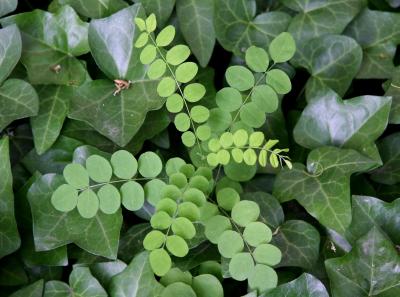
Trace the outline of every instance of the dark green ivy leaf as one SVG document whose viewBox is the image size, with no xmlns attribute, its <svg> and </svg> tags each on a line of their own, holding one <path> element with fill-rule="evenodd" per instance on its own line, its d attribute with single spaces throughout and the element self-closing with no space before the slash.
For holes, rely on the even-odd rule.
<svg viewBox="0 0 400 297">
<path fill-rule="evenodd" d="M 383 166 L 375 170 L 371 176 L 372 179 L 377 182 L 389 185 L 393 185 L 400 182 L 400 133 L 394 133 L 384 138 L 378 142 L 378 147 L 381 157 L 382 155 Z"/>
<path fill-rule="evenodd" d="M 120 240 L 118 254 L 118 258 L 119 258 L 126 262 L 130 262 L 135 255 L 144 250 L 143 245 L 143 241 L 148 232 L 149 232 L 153 229 L 149 223 L 143 223 L 141 224 L 137 224 L 131 227 L 127 232 L 122 235 Z"/>
<path fill-rule="evenodd" d="M 353 196 L 352 203 L 353 220 L 346 236 L 349 240 L 353 242 L 361 236 L 368 232 L 373 227 L 381 228 L 391 239 L 396 244 L 400 244 L 400 223 L 399 219 L 400 207 L 400 199 L 396 199 L 390 204 L 376 198 L 364 196 Z"/>
<path fill-rule="evenodd" d="M 19 248 L 20 244 L 20 239 L 14 214 L 14 199 L 12 181 L 13 183 L 9 155 L 9 140 L 7 137 L 3 137 L 0 141 L 0 212 L 0 258 L 11 253 Z"/>
<path fill-rule="evenodd" d="M 41 155 L 51 147 L 57 139 L 59 135 L 65 119 L 68 113 L 69 102 L 73 95 L 73 87 L 59 85 L 57 86 L 53 85 L 51 86 L 44 86 L 39 89 L 38 92 L 40 104 L 39 105 L 39 111 L 37 116 L 31 118 L 31 123 L 35 147 L 38 154 Z"/>
<path fill-rule="evenodd" d="M 91 18 L 99 18 L 106 17 L 126 7 L 127 7 L 127 3 L 122 0 L 100 0 L 102 1 L 96 0 L 59 0 L 59 3 L 63 5 L 69 5 L 75 9 L 79 14 Z"/>
<path fill-rule="evenodd" d="M 348 0 L 344 2 L 341 0 L 331 0 L 327 1 L 315 0 L 299 0 L 295 1 L 289 0 L 283 0 L 282 3 L 289 8 L 297 12 L 297 13 L 290 22 L 288 30 L 293 36 L 296 41 L 297 51 L 295 56 L 292 62 L 298 65 L 307 53 L 309 46 L 308 44 L 311 39 L 328 34 L 341 34 L 347 25 L 359 12 L 364 5 L 365 1 L 363 0 Z M 323 66 L 327 63 L 324 63 L 320 66 Z"/>
<path fill-rule="evenodd" d="M 330 297 L 323 283 L 316 278 L 310 274 L 304 273 L 298 278 L 288 283 L 281 285 L 265 294 L 261 297 L 284 297 L 282 296 L 289 297 Z"/>
<path fill-rule="evenodd" d="M 214 22 L 217 39 L 226 50 L 231 51 L 236 55 L 244 55 L 245 50 L 252 45 L 267 48 L 272 39 L 287 29 L 290 20 L 290 16 L 283 12 L 276 11 L 264 13 L 256 16 L 256 0 L 217 0 L 215 3 L 215 11 Z"/>
<path fill-rule="evenodd" d="M 72 100 L 69 117 L 78 120 L 85 121 L 102 134 L 120 146 L 125 146 L 133 137 L 138 131 L 144 122 L 147 112 L 151 110 L 159 109 L 163 106 L 165 99 L 160 98 L 157 93 L 157 81 L 142 81 L 132 84 L 130 88 L 114 96 L 115 86 L 111 81 L 103 80 L 96 80 L 85 84 L 78 88 L 76 94 Z"/>
<path fill-rule="evenodd" d="M 376 164 L 375 161 L 365 157 L 356 151 L 349 149 L 340 149 L 333 147 L 324 147 L 313 150 L 309 155 L 307 161 L 307 168 L 302 164 L 295 163 L 292 170 L 286 169 L 282 170 L 278 175 L 275 182 L 274 191 L 274 196 L 283 202 L 295 199 L 313 216 L 322 224 L 342 234 L 343 234 L 350 224 L 351 220 L 350 187 L 350 177 L 351 173 L 366 171 Z"/>
<path fill-rule="evenodd" d="M 106 215 L 99 212 L 92 220 L 82 218 L 76 210 L 66 213 L 62 213 L 56 210 L 51 203 L 50 199 L 53 192 L 56 188 L 64 182 L 63 178 L 54 174 L 48 174 L 43 176 L 30 187 L 28 194 L 28 199 L 31 206 L 34 228 L 33 232 L 36 250 L 41 251 L 50 250 L 70 243 L 74 243 L 83 249 L 91 253 L 105 257 L 115 259 L 117 255 L 119 236 L 122 220 L 122 216 L 120 211 L 113 215 Z"/>
<path fill-rule="evenodd" d="M 400 67 L 396 67 L 392 74 L 391 80 L 384 83 L 388 85 L 388 86 L 386 90 L 385 96 L 391 96 L 392 98 L 392 103 L 390 115 L 389 122 L 393 124 L 400 124 Z"/>
<path fill-rule="evenodd" d="M 34 283 L 27 286 L 15 292 L 11 295 L 8 297 L 41 297 L 43 296 L 43 292 L 44 284 L 43 280 L 39 280 Z"/>
<path fill-rule="evenodd" d="M 364 9 L 348 27 L 345 32 L 345 34 L 355 39 L 362 47 L 364 52 L 362 66 L 356 78 L 370 79 L 373 78 L 375 79 L 390 78 L 394 69 L 393 59 L 396 52 L 396 48 L 400 41 L 400 17 L 398 13 L 394 13 Z"/>
<path fill-rule="evenodd" d="M 213 21 L 214 15 L 214 0 L 178 0 L 176 8 L 181 31 L 186 41 L 202 67 L 205 67 L 208 63 L 213 52 L 215 41 L 215 34 Z"/>
<path fill-rule="evenodd" d="M 317 261 L 319 256 L 320 238 L 319 232 L 315 227 L 308 223 L 300 220 L 288 220 L 281 225 L 274 236 L 272 241 L 281 251 L 283 256 L 281 261 L 276 267 L 301 267 L 310 270 Z"/>
<path fill-rule="evenodd" d="M 105 289 L 108 290 L 111 281 L 114 276 L 122 272 L 127 266 L 125 263 L 119 260 L 114 261 L 94 263 L 90 266 L 90 270 L 95 278 L 96 278 Z"/>
<path fill-rule="evenodd" d="M 0 286 L 13 286 L 26 285 L 28 282 L 28 277 L 26 272 L 22 263 L 19 259 L 16 254 L 14 254 L 4 258 L 0 260 Z"/>
<path fill-rule="evenodd" d="M 8 77 L 18 62 L 21 56 L 22 46 L 21 36 L 19 30 L 15 25 L 12 25 L 7 27 L 0 30 L 0 44 L 1 48 L 0 57 L 0 86 L 7 77 Z"/>
<path fill-rule="evenodd" d="M 340 95 L 343 96 L 351 84 L 352 81 L 358 72 L 362 61 L 362 50 L 355 40 L 346 36 L 338 35 L 326 35 L 309 40 L 305 45 L 301 58 L 298 59 L 299 66 L 305 67 L 313 77 L 307 82 L 307 100 L 310 101 L 313 94 L 317 93 L 320 89 L 320 85 L 331 88 Z"/>
<path fill-rule="evenodd" d="M 123 297 L 127 296 L 132 297 L 141 297 L 156 296 L 159 291 L 163 288 L 156 280 L 152 269 L 150 265 L 148 252 L 143 252 L 136 255 L 127 268 L 117 275 L 112 278 L 110 286 L 110 294 L 114 297 Z"/>
<path fill-rule="evenodd" d="M 157 24 L 160 29 L 162 29 L 170 17 L 173 11 L 175 4 L 176 0 L 134 0 L 134 2 L 139 3 L 143 6 L 147 14 L 149 15 L 152 13 L 156 14 L 155 15 L 157 20 Z"/>
<path fill-rule="evenodd" d="M 58 12 L 54 14 L 40 10 L 36 10 L 11 16 L 0 21 L 2 25 L 16 24 L 21 31 L 23 48 L 21 61 L 27 69 L 29 81 L 34 84 L 53 84 L 78 85 L 85 81 L 87 74 L 84 64 L 75 57 L 89 52 L 88 39 L 87 40 L 88 28 L 88 24 L 80 20 L 79 17 L 70 6 L 63 6 Z M 73 34 L 74 38 L 70 38 Z"/>
<path fill-rule="evenodd" d="M 346 100 L 342 100 L 339 95 L 331 90 L 324 90 L 323 92 L 319 92 L 319 96 L 312 99 L 303 111 L 301 116 L 295 127 L 293 132 L 296 142 L 304 147 L 312 149 L 317 147 L 329 145 L 346 148 L 351 148 L 375 158 L 374 153 L 368 150 L 373 145 L 375 140 L 380 136 L 387 126 L 391 103 L 391 98 L 387 97 L 369 96 L 362 96 Z M 359 110 L 363 110 L 362 114 Z"/>
<path fill-rule="evenodd" d="M 140 32 L 136 26 L 134 20 L 137 17 L 143 18 L 145 14 L 142 6 L 137 4 L 122 10 L 114 14 L 107 18 L 96 20 L 92 20 L 89 27 L 89 43 L 92 54 L 98 66 L 111 80 L 120 79 L 129 80 L 133 82 L 142 79 L 145 74 L 145 66 L 140 62 L 139 57 L 141 51 L 134 46 L 135 40 L 139 36 Z"/>
<path fill-rule="evenodd" d="M 376 296 L 395 297 L 400 295 L 400 258 L 395 248 L 392 243 L 386 236 L 381 233 L 377 227 L 373 227 L 370 231 L 359 239 L 357 241 L 351 252 L 340 258 L 330 259 L 324 262 L 330 279 L 333 296 L 338 297 L 359 297 Z"/>
</svg>

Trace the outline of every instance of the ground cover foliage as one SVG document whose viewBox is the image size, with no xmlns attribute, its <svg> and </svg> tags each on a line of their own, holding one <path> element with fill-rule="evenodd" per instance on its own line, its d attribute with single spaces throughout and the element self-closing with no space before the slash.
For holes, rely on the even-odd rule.
<svg viewBox="0 0 400 297">
<path fill-rule="evenodd" d="M 397 47 L 400 42 L 400 1 L 394 0 L 88 0 L 57 0 L 49 1 L 1 0 L 0 9 L 0 296 L 30 297 L 123 297 L 220 297 L 225 296 L 284 297 L 396 297 L 400 296 L 400 131 L 400 71 Z"/>
</svg>

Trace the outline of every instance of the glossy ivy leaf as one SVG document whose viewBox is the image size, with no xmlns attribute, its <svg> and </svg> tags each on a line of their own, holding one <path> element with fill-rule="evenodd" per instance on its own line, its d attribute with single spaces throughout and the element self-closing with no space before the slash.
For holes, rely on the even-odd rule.
<svg viewBox="0 0 400 297">
<path fill-rule="evenodd" d="M 4 82 L 0 87 L 0 132 L 8 125 L 15 120 L 37 115 L 39 110 L 39 102 L 37 94 L 32 86 L 28 83 L 22 80 L 16 79 L 9 79 Z"/>
<path fill-rule="evenodd" d="M 190 50 L 188 46 L 180 44 L 178 44 L 168 50 L 165 57 L 167 62 L 171 65 L 176 66 L 184 62 L 190 55 Z"/>
<path fill-rule="evenodd" d="M 38 115 L 31 118 L 32 129 L 36 151 L 40 154 L 42 154 L 52 146 L 58 137 L 62 128 L 65 119 L 68 113 L 69 103 L 73 95 L 73 91 L 72 87 L 58 85 L 60 86 L 44 86 L 38 89 L 39 102 L 39 108 Z"/>
<path fill-rule="evenodd" d="M 133 83 L 131 87 L 114 96 L 115 86 L 110 81 L 102 80 L 97 80 L 85 84 L 78 88 L 76 95 L 72 99 L 69 117 L 78 120 L 84 121 L 90 125 L 97 131 L 119 145 L 124 147 L 134 137 L 141 127 L 149 111 L 161 108 L 165 101 L 160 99 L 156 92 L 157 81 L 144 81 L 137 83 Z"/>
<path fill-rule="evenodd" d="M 6 1 L 2 1 L 0 5 L 0 17 L 1 17 L 13 11 L 17 8 L 18 0 L 4 0 Z"/>
<path fill-rule="evenodd" d="M 400 144 L 400 133 L 395 133 L 386 137 L 379 141 L 378 146 L 379 151 L 382 158 L 383 166 L 378 168 L 372 173 L 371 177 L 374 181 L 388 185 L 392 185 L 400 182 L 400 154 L 398 148 Z"/>
<path fill-rule="evenodd" d="M 84 1 L 78 0 L 58 0 L 60 4 L 69 5 L 75 9 L 79 14 L 90 18 L 94 18 L 94 19 L 107 17 L 112 14 L 126 7 L 128 5 L 124 1 L 120 0 L 104 0 L 100 1 L 94 0 L 88 0 Z"/>
<path fill-rule="evenodd" d="M 326 145 L 331 145 L 340 147 L 356 149 L 362 153 L 368 154 L 366 147 L 373 145 L 374 141 L 379 137 L 386 127 L 388 120 L 390 109 L 391 99 L 386 97 L 368 96 L 358 97 L 343 101 L 335 92 L 327 90 L 324 95 L 320 94 L 318 98 L 312 99 L 303 112 L 294 129 L 294 137 L 297 143 L 308 148 L 314 148 Z M 356 111 L 361 108 L 366 111 L 361 114 Z"/>
<path fill-rule="evenodd" d="M 10 297 L 41 297 L 43 296 L 44 282 L 43 280 L 39 280 L 27 286 L 22 288 L 10 295 Z"/>
<path fill-rule="evenodd" d="M 279 297 L 283 296 L 290 297 L 295 297 L 299 296 L 306 297 L 330 297 L 323 283 L 312 275 L 307 273 L 303 273 L 300 277 L 290 282 L 281 285 L 262 296 L 269 297 Z"/>
<path fill-rule="evenodd" d="M 390 84 L 386 90 L 385 96 L 391 96 L 392 98 L 392 103 L 390 115 L 389 122 L 393 124 L 399 124 L 400 122 L 400 88 L 398 87 L 400 84 L 400 67 L 396 67 L 392 75 L 392 80 L 391 78 Z"/>
<path fill-rule="evenodd" d="M 106 292 L 97 279 L 93 277 L 88 267 L 74 267 L 69 277 L 69 283 L 74 295 L 85 297 L 93 296 L 94 297 L 106 297 L 108 296 Z"/>
<path fill-rule="evenodd" d="M 139 3 L 143 6 L 148 15 L 154 13 L 157 20 L 159 24 L 160 28 L 167 22 L 173 11 L 175 4 L 176 0 L 137 0 L 133 2 L 135 2 Z"/>
<path fill-rule="evenodd" d="M 307 100 L 310 101 L 313 96 L 311 95 L 319 96 L 318 91 L 320 87 L 314 85 L 315 83 L 327 86 L 332 89 L 340 95 L 343 96 L 351 84 L 352 80 L 358 72 L 362 61 L 362 50 L 359 44 L 354 40 L 346 36 L 336 35 L 326 35 L 309 40 L 305 45 L 302 59 L 301 66 L 306 68 L 312 77 L 307 84 Z"/>
<path fill-rule="evenodd" d="M 332 147 L 324 147 L 313 150 L 309 155 L 307 159 L 307 167 L 301 164 L 295 164 L 292 170 L 284 169 L 278 174 L 274 187 L 274 196 L 282 202 L 295 199 L 313 216 L 318 219 L 320 223 L 342 234 L 343 234 L 350 224 L 351 220 L 350 189 L 350 183 L 349 178 L 352 173 L 361 172 L 368 170 L 375 165 L 375 161 L 368 158 L 353 150 L 347 149 L 340 149 Z M 331 187 L 333 182 L 336 187 Z"/>
<path fill-rule="evenodd" d="M 398 269 L 400 263 L 400 259 L 396 250 L 392 243 L 378 228 L 374 227 L 366 234 L 357 240 L 351 252 L 342 257 L 330 259 L 324 262 L 331 282 L 331 288 L 334 295 L 338 297 L 351 295 L 355 297 L 368 295 L 373 296 L 385 295 L 388 296 L 396 296 L 400 291 L 400 283 Z"/>
<path fill-rule="evenodd" d="M 128 265 L 118 259 L 114 261 L 102 262 L 94 263 L 90 265 L 90 270 L 93 275 L 99 282 L 103 287 L 105 289 L 108 291 L 111 281 L 113 277 L 121 273 L 127 266 Z"/>
<path fill-rule="evenodd" d="M 328 34 L 341 34 L 346 27 L 350 22 L 360 11 L 364 5 L 364 0 L 349 0 L 344 3 L 339 0 L 324 1 L 314 0 L 309 1 L 305 0 L 294 1 L 288 0 L 283 0 L 282 4 L 295 11 L 298 12 L 291 20 L 289 24 L 288 30 L 293 36 L 296 41 L 298 52 L 292 62 L 298 65 L 307 50 L 304 49 L 312 38 L 319 37 Z"/>
<path fill-rule="evenodd" d="M 371 228 L 376 227 L 382 229 L 391 239 L 396 244 L 400 244 L 400 237 L 397 231 L 399 227 L 399 222 L 397 221 L 398 213 L 400 206 L 400 200 L 397 199 L 390 203 L 385 202 L 376 198 L 364 196 L 353 196 L 352 201 L 352 208 L 353 220 L 346 234 L 346 238 L 348 238 L 350 242 L 355 242 L 360 237 L 368 232 Z"/>
<path fill-rule="evenodd" d="M 216 37 L 215 34 L 213 22 L 214 12 L 214 4 L 212 0 L 177 0 L 176 7 L 178 19 L 183 36 L 202 67 L 205 67 L 208 63 L 211 57 L 214 47 Z"/>
<path fill-rule="evenodd" d="M 319 257 L 320 241 L 320 235 L 314 226 L 304 221 L 298 220 L 288 220 L 278 227 L 276 235 L 273 238 L 272 243 L 282 251 L 283 258 L 278 265 L 278 267 L 300 267 L 306 269 L 312 269 Z"/>
<path fill-rule="evenodd" d="M 98 66 L 111 80 L 120 79 L 135 81 L 143 78 L 145 71 L 144 67 L 139 60 L 140 51 L 134 47 L 134 43 L 140 32 L 135 25 L 134 19 L 138 17 L 144 17 L 144 11 L 141 5 L 136 4 L 120 11 L 107 18 L 98 20 L 92 20 L 89 27 L 89 35 L 88 35 L 91 52 Z"/>
<path fill-rule="evenodd" d="M 112 215 L 105 215 L 100 212 L 92 219 L 83 219 L 76 210 L 66 213 L 61 213 L 54 208 L 50 201 L 52 193 L 63 183 L 63 178 L 53 174 L 48 174 L 43 176 L 31 186 L 28 192 L 28 198 L 32 211 L 33 223 L 35 227 L 33 231 L 36 250 L 41 251 L 50 250 L 69 243 L 74 243 L 83 249 L 91 253 L 105 257 L 115 259 L 117 254 L 119 235 L 122 222 L 122 216 L 120 211 Z"/>
<path fill-rule="evenodd" d="M 398 33 L 400 28 L 400 17 L 395 13 L 370 10 L 366 8 L 361 12 L 345 30 L 345 34 L 355 39 L 360 44 L 363 49 L 364 53 L 363 61 L 359 72 L 357 78 L 367 79 L 390 78 L 394 69 L 394 65 L 393 61 L 397 44 L 400 44 L 400 34 Z"/>
<path fill-rule="evenodd" d="M 215 7 L 215 14 L 214 18 L 215 24 L 216 36 L 221 45 L 227 50 L 231 51 L 236 55 L 243 55 L 246 49 L 253 45 L 263 48 L 267 48 L 267 46 L 277 35 L 286 30 L 290 20 L 290 16 L 283 12 L 274 11 L 260 14 L 256 16 L 256 0 L 247 1 L 239 0 L 228 0 L 226 1 L 217 1 Z"/>
<path fill-rule="evenodd" d="M 80 193 L 78 197 L 77 205 L 77 209 L 79 213 L 83 218 L 90 219 L 95 217 L 99 209 L 99 200 L 96 194 L 93 190 L 89 189 L 87 189 Z"/>
<path fill-rule="evenodd" d="M 9 140 L 7 137 L 3 137 L 0 141 L 0 174 L 2 177 L 0 180 L 0 195 L 2 203 L 0 214 L 0 258 L 11 253 L 20 247 L 20 239 L 14 214 L 14 198 L 12 186 L 12 182 L 13 182 L 11 170 L 9 150 Z"/>
<path fill-rule="evenodd" d="M 141 252 L 135 256 L 128 266 L 119 274 L 112 278 L 110 285 L 109 292 L 112 296 L 119 297 L 127 296 L 138 297 L 156 296 L 157 292 L 158 292 L 163 288 L 156 280 L 150 265 L 149 258 L 149 254 L 146 252 Z"/>
<path fill-rule="evenodd" d="M 2 50 L 0 53 L 0 85 L 8 77 L 18 62 L 21 56 L 22 46 L 21 35 L 17 26 L 13 25 L 7 27 L 0 30 L 0 43 Z M 1 6 L 0 8 L 0 16 L 1 14 Z M 2 3 L 8 3 L 3 1 Z"/>
<path fill-rule="evenodd" d="M 75 57 L 89 52 L 88 39 L 87 40 L 88 28 L 88 24 L 82 21 L 70 6 L 62 6 L 55 14 L 39 10 L 18 14 L 1 20 L 1 24 L 4 26 L 12 24 L 16 24 L 21 31 L 23 48 L 21 61 L 27 70 L 29 81 L 34 84 L 51 84 L 78 85 L 85 81 L 87 74 L 84 64 Z M 69 38 L 70 33 L 74 35 L 74 38 Z M 36 30 L 36 28 L 43 28 L 43 30 Z M 53 38 L 54 34 L 60 38 Z"/>
</svg>

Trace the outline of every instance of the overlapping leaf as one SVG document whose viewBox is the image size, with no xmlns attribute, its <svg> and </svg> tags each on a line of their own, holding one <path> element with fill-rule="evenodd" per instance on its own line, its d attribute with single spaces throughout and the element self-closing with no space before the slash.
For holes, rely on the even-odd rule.
<svg viewBox="0 0 400 297">
<path fill-rule="evenodd" d="M 92 18 L 99 18 L 106 17 L 126 7 L 127 3 L 122 0 L 100 0 L 102 1 L 94 0 L 59 0 L 59 3 L 65 5 L 69 5 L 77 11 L 81 15 Z"/>
<path fill-rule="evenodd" d="M 76 210 L 68 213 L 62 213 L 54 209 L 50 199 L 52 194 L 57 187 L 63 183 L 63 178 L 53 174 L 48 174 L 41 177 L 38 181 L 33 184 L 28 193 L 28 197 L 32 212 L 34 226 L 33 231 L 36 250 L 41 251 L 50 250 L 55 248 L 72 242 L 91 253 L 105 257 L 112 258 L 116 258 L 117 253 L 120 229 L 122 222 L 122 216 L 120 211 L 113 215 L 107 215 L 99 213 L 92 219 L 85 219 L 80 216 Z"/>
<path fill-rule="evenodd" d="M 164 25 L 168 20 L 172 13 L 175 5 L 176 0 L 134 0 L 134 2 L 139 3 L 143 6 L 147 14 L 149 14 L 154 13 L 160 25 L 161 26 L 165 26 Z"/>
<path fill-rule="evenodd" d="M 340 258 L 330 259 L 324 262 L 330 279 L 333 296 L 338 297 L 346 297 L 350 296 L 354 297 L 375 296 L 397 296 L 400 292 L 400 271 L 399 273 L 400 259 L 398 253 L 392 243 L 377 227 L 373 227 L 372 229 L 358 240 L 350 253 Z"/>
<path fill-rule="evenodd" d="M 0 2 L 0 17 L 1 17 L 13 11 L 17 8 L 18 0 L 4 0 Z"/>
<path fill-rule="evenodd" d="M 14 211 L 14 200 L 12 184 L 12 177 L 9 153 L 9 140 L 7 137 L 3 137 L 0 141 L 0 216 L 0 258 L 11 253 L 20 247 L 20 239 L 17 228 Z"/>
<path fill-rule="evenodd" d="M 349 99 L 343 101 L 336 93 L 331 90 L 323 90 L 326 92 L 319 92 L 318 96 L 311 100 L 304 110 L 293 131 L 296 142 L 307 148 L 314 148 L 326 145 L 331 145 L 339 147 L 355 149 L 364 154 L 369 155 L 376 159 L 376 149 L 370 149 L 374 145 L 374 141 L 380 136 L 387 126 L 391 103 L 391 98 L 385 97 L 369 96 L 365 96 Z M 363 110 L 362 114 L 359 110 Z"/>
<path fill-rule="evenodd" d="M 295 199 L 313 216 L 318 219 L 320 223 L 343 234 L 350 224 L 351 220 L 350 187 L 350 182 L 349 178 L 352 173 L 366 171 L 375 165 L 374 161 L 353 150 L 347 149 L 340 149 L 332 147 L 324 147 L 313 150 L 309 155 L 307 161 L 307 167 L 301 164 L 295 164 L 292 170 L 285 169 L 280 172 L 277 177 L 274 188 L 274 195 L 282 202 Z"/>
<path fill-rule="evenodd" d="M 214 4 L 212 0 L 177 0 L 177 13 L 181 31 L 184 37 L 201 66 L 205 67 L 209 61 L 214 48 L 215 40 L 215 32 L 213 23 L 214 11 Z"/>
<path fill-rule="evenodd" d="M 39 100 L 40 102 L 38 115 L 31 118 L 32 131 L 36 150 L 38 154 L 42 154 L 52 146 L 57 139 L 59 135 L 68 112 L 69 104 L 70 99 L 73 97 L 73 91 L 72 87 L 59 85 L 60 86 L 47 86 L 41 87 L 38 91 Z"/>
<path fill-rule="evenodd" d="M 16 24 L 21 31 L 23 48 L 21 61 L 27 69 L 29 81 L 34 84 L 53 84 L 78 85 L 85 81 L 87 74 L 84 64 L 75 57 L 86 53 L 89 51 L 87 38 L 88 24 L 80 20 L 78 16 L 72 8 L 68 6 L 62 6 L 58 12 L 54 14 L 40 10 L 18 14 L 1 20 L 2 25 Z M 42 28 L 42 30 L 37 30 L 37 28 Z"/>
<path fill-rule="evenodd" d="M 387 81 L 386 84 L 388 84 L 387 87 L 386 91 L 385 96 L 391 96 L 392 98 L 392 103 L 390 115 L 389 122 L 393 124 L 400 124 L 400 67 L 396 67 L 392 74 L 391 80 Z"/>
<path fill-rule="evenodd" d="M 400 42 L 400 16 L 396 13 L 394 13 L 364 9 L 346 29 L 345 34 L 354 38 L 362 47 L 364 52 L 362 65 L 357 77 L 367 79 L 376 78 L 390 78 L 394 69 L 394 64 L 393 59 L 396 52 L 396 47 Z"/>
<path fill-rule="evenodd" d="M 264 297 L 283 297 L 281 296 L 290 297 L 330 297 L 325 287 L 322 282 L 317 279 L 317 278 L 310 274 L 304 273 L 298 278 L 290 282 L 283 284 L 261 296 Z"/>
<path fill-rule="evenodd" d="M 290 20 L 290 16 L 286 13 L 274 11 L 260 14 L 256 16 L 256 0 L 228 0 L 224 1 L 215 1 L 215 15 L 214 20 L 217 39 L 225 49 L 233 52 L 237 55 L 242 55 L 247 48 L 253 45 L 266 48 L 273 38 L 282 32 L 286 30 Z"/>
</svg>

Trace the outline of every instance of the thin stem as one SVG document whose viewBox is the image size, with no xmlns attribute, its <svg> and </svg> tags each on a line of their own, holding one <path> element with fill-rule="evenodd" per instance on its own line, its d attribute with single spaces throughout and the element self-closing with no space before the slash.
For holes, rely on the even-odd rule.
<svg viewBox="0 0 400 297">
<path fill-rule="evenodd" d="M 186 99 L 178 81 L 177 80 L 174 72 L 171 68 L 169 64 L 159 48 L 156 43 L 153 37 L 149 34 L 149 36 L 153 44 L 156 48 L 159 55 L 163 60 L 167 67 L 174 80 L 178 90 L 183 100 L 186 111 L 189 117 L 193 132 L 195 136 L 196 142 L 199 148 L 202 158 L 203 160 L 204 156 L 200 142 L 195 132 L 196 128 L 194 123 L 190 115 L 190 112 L 189 107 L 187 103 L 187 99 Z"/>
<path fill-rule="evenodd" d="M 113 181 L 100 183 L 83 188 L 77 190 L 80 192 L 84 191 L 85 190 L 102 186 L 108 184 L 120 183 L 130 181 L 139 181 L 148 180 L 152 180 L 155 178 L 134 178 L 130 179 L 124 179 Z M 160 179 L 167 179 L 165 178 L 157 178 Z"/>
</svg>

